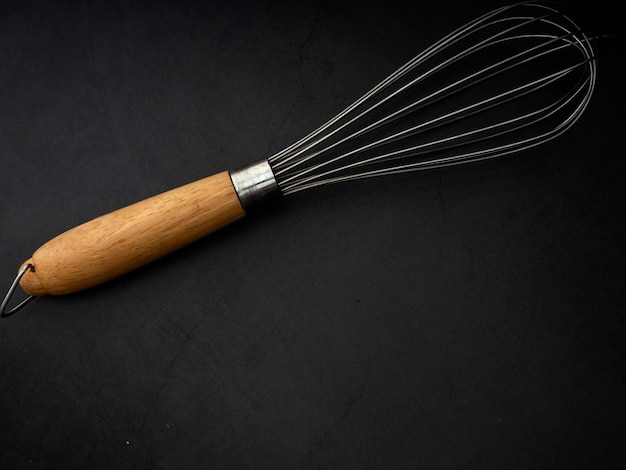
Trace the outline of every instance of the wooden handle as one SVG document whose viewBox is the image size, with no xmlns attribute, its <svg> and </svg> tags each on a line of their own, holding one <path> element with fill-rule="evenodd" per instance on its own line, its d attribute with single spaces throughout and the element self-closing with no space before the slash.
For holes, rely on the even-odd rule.
<svg viewBox="0 0 626 470">
<path fill-rule="evenodd" d="M 56 295 L 76 292 L 112 279 L 146 264 L 205 236 L 245 216 L 245 212 L 235 191 L 228 172 L 223 172 L 152 197 L 84 223 L 52 239 L 39 248 L 26 263 L 32 263 L 35 272 L 28 271 L 21 279 L 20 285 L 27 293 L 39 296 L 48 294 Z"/>
</svg>

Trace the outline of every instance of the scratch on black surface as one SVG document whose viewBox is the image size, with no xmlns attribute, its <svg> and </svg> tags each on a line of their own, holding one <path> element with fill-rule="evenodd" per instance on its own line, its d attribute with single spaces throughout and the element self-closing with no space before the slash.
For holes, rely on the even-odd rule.
<svg viewBox="0 0 626 470">
<path fill-rule="evenodd" d="M 310 42 L 317 27 L 319 16 L 319 11 L 315 16 L 311 27 L 306 37 L 298 47 L 298 69 L 297 71 L 298 81 L 301 91 L 288 110 L 285 114 L 282 121 L 278 127 L 277 131 L 274 136 L 270 141 L 266 154 L 269 154 L 273 147 L 276 140 L 281 133 L 287 121 L 303 98 L 307 95 L 303 77 L 303 70 L 305 59 L 304 52 L 308 43 Z"/>
<path fill-rule="evenodd" d="M 154 409 L 161 395 L 161 393 L 166 387 L 174 369 L 182 352 L 187 345 L 193 338 L 193 334 L 206 319 L 209 315 L 204 315 L 192 328 L 188 333 L 182 329 L 181 330 L 185 336 L 185 338 L 179 346 L 170 362 L 155 398 L 145 414 L 142 424 L 139 429 L 140 434 L 142 432 L 151 413 Z"/>
<path fill-rule="evenodd" d="M 447 215 L 442 192 L 442 186 L 443 184 L 442 179 L 442 175 L 441 170 L 437 170 L 438 172 L 438 180 L 437 193 L 443 216 L 443 224 L 446 224 L 446 220 Z"/>
<path fill-rule="evenodd" d="M 355 393 L 349 400 L 342 414 L 328 427 L 326 429 L 321 438 L 313 444 L 313 448 L 318 448 L 329 439 L 331 433 L 334 429 L 338 428 L 351 412 L 352 408 L 357 401 L 363 397 L 365 389 L 369 382 L 374 362 L 375 362 L 378 356 L 375 356 L 370 363 L 366 374 L 361 385 Z"/>
<path fill-rule="evenodd" d="M 318 11 L 313 20 L 313 22 L 308 34 L 301 44 L 298 49 L 299 58 L 298 77 L 303 96 L 305 94 L 306 86 L 305 88 L 303 77 L 304 53 L 306 47 L 311 40 L 317 27 L 320 15 Z"/>
<path fill-rule="evenodd" d="M 339 426 L 348 415 L 352 407 L 357 400 L 361 398 L 363 394 L 361 388 L 359 390 L 351 400 L 350 400 L 343 413 L 331 426 L 327 428 L 321 439 L 320 439 L 314 443 L 314 447 L 318 447 L 322 445 L 329 437 L 331 431 Z"/>
<path fill-rule="evenodd" d="M 174 369 L 185 347 L 193 340 L 195 332 L 209 316 L 206 312 L 192 327 L 188 332 L 186 330 L 168 319 L 169 323 L 174 326 L 183 333 L 184 339 L 181 343 L 170 361 L 170 362 L 154 398 L 144 414 L 141 426 L 137 430 L 137 434 L 145 441 L 144 431 L 149 418 L 157 406 L 163 392 L 166 388 L 172 375 Z M 154 461 L 151 450 L 146 446 L 150 459 L 148 463 L 148 469 Z M 175 297 L 161 310 L 164 310 L 177 298 Z M 216 307 L 221 301 L 221 296 L 216 302 Z"/>
<path fill-rule="evenodd" d="M 21 355 L 25 351 L 29 349 L 33 342 L 32 338 L 30 341 L 23 345 L 20 349 L 3 363 L 0 367 L 0 374 L 4 375 L 9 368 Z"/>
</svg>

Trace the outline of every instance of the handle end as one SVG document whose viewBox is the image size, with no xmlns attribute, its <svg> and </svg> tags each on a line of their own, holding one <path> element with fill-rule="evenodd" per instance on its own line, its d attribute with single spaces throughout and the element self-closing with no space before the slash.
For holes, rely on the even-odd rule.
<svg viewBox="0 0 626 470">
<path fill-rule="evenodd" d="M 20 287 L 27 293 L 31 295 L 40 296 L 47 295 L 48 293 L 37 275 L 36 270 L 33 259 L 30 258 L 22 264 L 20 268 L 20 272 L 26 265 L 30 265 L 34 268 L 26 270 L 19 282 Z"/>
</svg>

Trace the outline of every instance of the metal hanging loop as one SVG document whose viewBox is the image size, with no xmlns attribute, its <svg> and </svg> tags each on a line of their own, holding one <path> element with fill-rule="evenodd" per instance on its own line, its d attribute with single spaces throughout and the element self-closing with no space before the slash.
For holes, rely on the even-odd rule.
<svg viewBox="0 0 626 470">
<path fill-rule="evenodd" d="M 0 317 L 8 317 L 14 314 L 28 303 L 36 297 L 31 295 L 22 301 L 17 305 L 11 309 L 7 311 L 7 306 L 9 301 L 18 285 L 20 280 L 28 270 L 35 271 L 35 267 L 29 263 L 24 265 L 17 275 L 15 279 L 11 285 L 5 297 L 0 306 Z"/>
</svg>

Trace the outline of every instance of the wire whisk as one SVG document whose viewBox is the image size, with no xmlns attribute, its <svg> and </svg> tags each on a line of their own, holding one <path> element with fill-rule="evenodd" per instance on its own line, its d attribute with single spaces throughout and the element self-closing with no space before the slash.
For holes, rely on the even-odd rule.
<svg viewBox="0 0 626 470">
<path fill-rule="evenodd" d="M 453 32 L 419 54 L 336 116 L 301 140 L 268 158 L 231 172 L 225 171 L 128 206 L 69 230 L 44 244 L 23 264 L 0 308 L 0 315 L 8 316 L 24 305 L 31 297 L 9 310 L 7 304 L 17 285 L 32 296 L 65 294 L 82 290 L 112 279 L 186 245 L 243 217 L 256 205 L 274 196 L 291 194 L 323 185 L 400 173 L 444 167 L 493 158 L 529 149 L 557 137 L 574 125 L 589 104 L 595 86 L 597 71 L 595 40 L 551 3 L 529 2 L 500 8 L 484 15 Z"/>
</svg>

